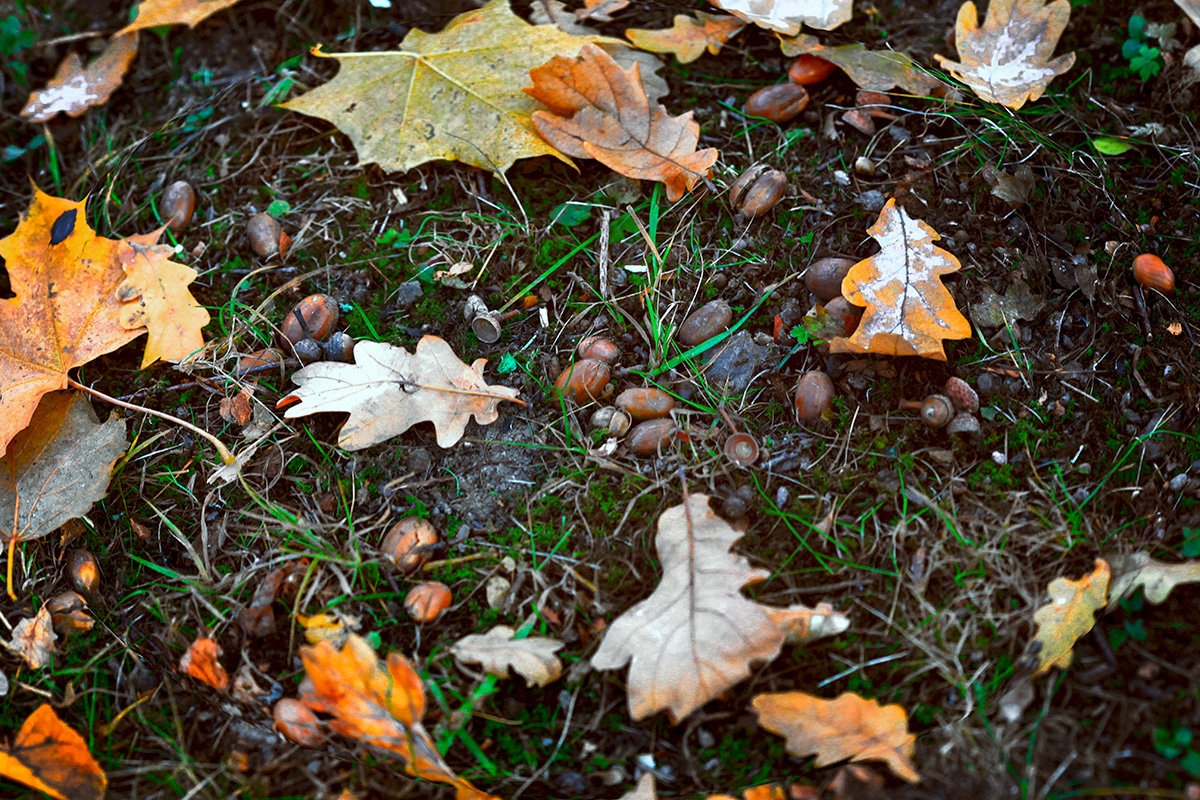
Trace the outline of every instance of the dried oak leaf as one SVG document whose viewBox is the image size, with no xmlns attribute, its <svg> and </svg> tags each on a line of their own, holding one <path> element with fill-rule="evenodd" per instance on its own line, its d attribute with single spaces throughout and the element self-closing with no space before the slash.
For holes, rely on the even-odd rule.
<svg viewBox="0 0 1200 800">
<path fill-rule="evenodd" d="M 539 133 L 556 148 L 569 156 L 595 159 L 628 178 L 663 181 L 668 199 L 674 202 L 708 175 L 719 154 L 712 148 L 696 151 L 700 131 L 690 112 L 672 118 L 661 104 L 651 104 L 642 87 L 638 65 L 623 70 L 606 51 L 592 44 L 585 44 L 578 58 L 556 56 L 543 65 L 529 71 L 535 86 L 523 90 L 550 110 L 533 112 L 533 121 Z"/>
<path fill-rule="evenodd" d="M 35 616 L 21 620 L 13 629 L 12 640 L 3 643 L 7 649 L 23 658 L 31 669 L 40 669 L 49 665 L 58 635 L 53 631 L 51 611 L 44 605 Z"/>
<path fill-rule="evenodd" d="M 795 37 L 780 37 L 781 48 L 785 55 L 791 56 L 811 54 L 829 61 L 845 71 L 855 84 L 866 91 L 887 92 L 898 86 L 912 94 L 926 97 L 945 85 L 942 81 L 925 71 L 905 53 L 891 50 L 871 51 L 861 44 L 830 46 L 824 45 L 814 36 L 802 34 Z"/>
<path fill-rule="evenodd" d="M 420 678 L 407 660 L 397 652 L 389 653 L 385 664 L 359 635 L 351 635 L 340 649 L 327 642 L 301 648 L 300 653 L 307 675 L 307 685 L 300 700 L 315 711 L 333 716 L 329 724 L 330 730 L 399 757 L 412 776 L 453 786 L 458 800 L 493 800 L 489 796 L 455 774 L 443 760 L 422 723 L 425 710 L 425 694 Z"/>
<path fill-rule="evenodd" d="M 760 727 L 786 737 L 788 752 L 799 757 L 816 754 L 816 766 L 824 766 L 846 759 L 853 761 L 883 760 L 896 775 L 909 782 L 921 780 L 912 762 L 915 746 L 915 736 L 907 731 L 907 715 L 900 705 L 880 706 L 875 700 L 868 700 L 852 693 L 843 693 L 833 701 L 800 692 L 757 695 L 752 702 Z"/>
<path fill-rule="evenodd" d="M 35 189 L 34 200 L 14 232 L 0 241 L 0 254 L 8 273 L 13 296 L 0 301 L 0 394 L 4 399 L 5 414 L 0 419 L 0 449 L 4 448 L 16 433 L 26 427 L 42 395 L 66 387 L 68 371 L 116 349 L 146 332 L 146 328 L 129 330 L 120 323 L 124 304 L 117 290 L 127 278 L 123 267 L 142 249 L 155 245 L 157 234 L 113 240 L 97 236 L 84 219 L 84 203 L 53 197 Z"/>
<path fill-rule="evenodd" d="M 214 639 L 203 636 L 197 638 L 181 658 L 179 666 L 179 670 L 223 692 L 229 685 L 229 675 L 218 659 L 223 651 Z"/>
<path fill-rule="evenodd" d="M 729 550 L 744 535 L 710 511 L 706 495 L 690 495 L 684 504 L 670 508 L 660 516 L 655 543 L 664 574 L 651 596 L 624 613 L 609 626 L 591 664 L 595 669 L 619 669 L 629 663 L 628 698 L 631 716 L 636 720 L 666 708 L 676 722 L 749 675 L 751 663 L 772 661 L 777 655 L 794 625 L 791 616 L 802 616 L 812 610 L 771 608 L 742 596 L 741 587 L 768 577 L 768 571 L 752 568 L 745 558 Z"/>
<path fill-rule="evenodd" d="M 683 14 L 675 15 L 671 29 L 627 29 L 624 34 L 636 47 L 648 51 L 673 54 L 680 63 L 689 63 L 700 57 L 706 51 L 715 56 L 727 41 L 743 29 L 744 23 L 737 18 L 697 11 L 694 16 Z"/>
<path fill-rule="evenodd" d="M 143 0 L 137 7 L 137 16 L 131 24 L 122 29 L 119 33 L 123 34 L 155 26 L 187 24 L 190 28 L 215 13 L 235 5 L 240 0 Z"/>
<path fill-rule="evenodd" d="M 1071 664 L 1074 643 L 1094 627 L 1094 613 L 1105 606 L 1111 571 L 1106 561 L 1097 558 L 1095 570 L 1076 582 L 1059 576 L 1048 584 L 1049 603 L 1036 611 L 1033 618 L 1038 628 L 1034 641 L 1041 645 L 1038 653 L 1039 665 L 1033 674 L 1040 674 L 1055 666 L 1065 669 Z"/>
<path fill-rule="evenodd" d="M 69 520 L 80 517 L 105 495 L 115 462 L 127 449 L 125 422 L 113 415 L 103 424 L 99 423 L 85 395 L 77 392 L 53 392 L 43 396 L 28 426 L 14 437 L 0 460 L 0 542 L 11 540 L 22 541 L 39 538 L 56 530 Z M 9 529 L 15 520 L 15 532 Z"/>
<path fill-rule="evenodd" d="M 138 240 L 130 240 L 129 246 L 121 248 L 119 254 L 126 279 L 117 289 L 118 298 L 124 302 L 121 310 L 120 323 L 127 331 L 147 330 L 149 334 L 140 367 L 145 368 L 159 359 L 175 362 L 184 361 L 204 347 L 201 330 L 210 320 L 210 313 L 201 307 L 188 288 L 198 275 L 196 270 L 170 260 L 173 249 L 168 245 L 145 244 Z"/>
<path fill-rule="evenodd" d="M 939 54 L 934 58 L 956 78 L 964 82 L 983 100 L 997 103 L 1018 110 L 1027 102 L 1039 99 L 1053 79 L 1069 70 L 1074 65 L 1075 53 L 1050 59 L 1070 16 L 1070 0 L 1055 0 L 1048 5 L 1042 0 L 990 0 L 985 24 L 980 28 L 975 3 L 967 2 L 960 7 L 956 27 L 956 45 L 961 62 L 951 60 Z"/>
<path fill-rule="evenodd" d="M 77 53 L 71 53 L 61 62 L 54 76 L 46 87 L 31 93 L 20 115 L 31 122 L 46 122 L 62 112 L 71 117 L 78 117 L 88 108 L 105 104 L 118 86 L 137 52 L 137 34 L 116 35 L 101 54 L 85 67 Z"/>
<path fill-rule="evenodd" d="M 1152 559 L 1147 552 L 1140 552 L 1111 558 L 1112 579 L 1108 604 L 1110 611 L 1123 598 L 1134 593 L 1140 586 L 1143 590 L 1145 599 L 1152 604 L 1161 604 L 1175 587 L 1182 584 L 1200 582 L 1200 561 L 1169 564 Z"/>
<path fill-rule="evenodd" d="M 454 160 L 502 173 L 517 159 L 547 155 L 569 160 L 537 134 L 530 117 L 538 104 L 521 91 L 530 69 L 561 53 L 575 53 L 586 41 L 625 43 L 596 36 L 571 36 L 552 25 L 530 25 L 512 13 L 507 0 L 493 0 L 482 8 L 456 16 L 441 32 L 432 35 L 413 28 L 396 53 L 352 53 L 334 57 L 341 63 L 335 79 L 281 106 L 330 121 L 353 141 L 361 164 L 377 163 L 387 171 L 403 171 L 435 159 Z"/>
<path fill-rule="evenodd" d="M 615 13 L 626 8 L 631 0 L 584 0 L 584 7 L 577 10 L 574 14 L 581 20 L 590 18 L 602 22 L 612 22 L 611 14 Z"/>
<path fill-rule="evenodd" d="M 535 637 L 515 638 L 517 632 L 509 626 L 497 625 L 485 634 L 474 634 L 463 637 L 451 646 L 450 651 L 461 664 L 480 664 L 488 673 L 501 678 L 509 677 L 510 669 L 525 678 L 528 685 L 544 687 L 561 677 L 563 666 L 554 653 L 565 645 L 561 642 L 547 637 Z"/>
<path fill-rule="evenodd" d="M 879 253 L 854 265 L 843 280 L 842 293 L 851 304 L 867 307 L 858 327 L 849 338 L 836 338 L 831 341 L 830 352 L 920 356 L 945 361 L 943 340 L 968 338 L 971 333 L 970 324 L 958 310 L 952 297 L 941 281 L 941 276 L 959 270 L 961 266 L 957 258 L 947 251 L 933 244 L 941 238 L 929 225 L 910 216 L 890 198 L 868 233 L 882 246 Z"/>
<path fill-rule="evenodd" d="M 758 26 L 789 36 L 794 36 L 800 31 L 801 25 L 824 30 L 831 30 L 851 19 L 853 0 L 709 0 L 712 4 Z"/>
<path fill-rule="evenodd" d="M 0 775 L 61 800 L 101 800 L 106 792 L 107 779 L 103 771 L 90 753 L 83 737 L 60 720 L 49 704 L 43 704 L 25 720 L 11 746 L 0 750 Z"/>
<path fill-rule="evenodd" d="M 292 376 L 299 388 L 280 402 L 280 406 L 299 399 L 299 404 L 287 406 L 286 418 L 326 412 L 349 412 L 350 416 L 339 433 L 338 445 L 350 451 L 366 448 L 399 434 L 421 421 L 433 422 L 439 447 L 449 448 L 460 440 L 472 415 L 481 426 L 498 420 L 498 403 L 507 400 L 520 403 L 518 390 L 486 383 L 481 372 L 487 360 L 478 358 L 470 367 L 458 359 L 447 342 L 437 336 L 423 336 L 412 354 L 400 347 L 362 340 L 354 348 L 355 364 L 320 362 L 307 366 Z"/>
</svg>

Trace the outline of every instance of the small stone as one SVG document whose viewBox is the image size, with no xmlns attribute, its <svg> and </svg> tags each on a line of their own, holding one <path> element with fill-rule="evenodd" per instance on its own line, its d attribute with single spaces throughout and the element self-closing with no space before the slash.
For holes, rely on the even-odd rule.
<svg viewBox="0 0 1200 800">
<path fill-rule="evenodd" d="M 419 281 L 407 281 L 402 283 L 397 287 L 395 299 L 396 304 L 401 308 L 406 308 L 412 305 L 423 296 L 423 290 Z"/>
<path fill-rule="evenodd" d="M 761 346 L 755 343 L 751 334 L 744 330 L 735 334 L 723 343 L 712 357 L 705 372 L 709 385 L 725 394 L 739 394 L 749 388 L 754 378 L 771 356 L 770 348 Z"/>
<path fill-rule="evenodd" d="M 875 189 L 870 189 L 858 195 L 857 201 L 861 207 L 868 211 L 874 212 L 882 209 L 886 203 L 886 199 L 882 191 Z"/>
<path fill-rule="evenodd" d="M 1188 485 L 1191 479 L 1186 473 L 1180 473 L 1172 478 L 1168 485 L 1172 492 L 1182 492 Z"/>
<path fill-rule="evenodd" d="M 1000 383 L 996 377 L 990 373 L 983 373 L 978 378 L 976 382 L 978 392 L 983 395 L 988 396 L 995 394 L 1000 390 Z"/>
</svg>

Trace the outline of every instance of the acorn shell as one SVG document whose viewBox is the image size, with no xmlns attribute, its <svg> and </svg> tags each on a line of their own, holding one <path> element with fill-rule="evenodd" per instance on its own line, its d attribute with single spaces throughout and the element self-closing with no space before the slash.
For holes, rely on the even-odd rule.
<svg viewBox="0 0 1200 800">
<path fill-rule="evenodd" d="M 759 453 L 759 446 L 753 437 L 748 434 L 739 432 L 731 435 L 726 439 L 723 449 L 726 458 L 735 465 L 741 467 L 751 466 L 758 459 Z"/>
<path fill-rule="evenodd" d="M 810 85 L 821 82 L 827 78 L 836 70 L 836 66 L 831 62 L 817 56 L 805 53 L 796 58 L 788 70 L 788 77 L 792 82 L 802 85 Z"/>
<path fill-rule="evenodd" d="M 281 336 L 287 342 L 295 344 L 307 337 L 320 341 L 328 339 L 337 325 L 340 317 L 340 310 L 337 302 L 330 295 L 314 294 L 300 300 L 285 316 L 281 323 Z"/>
<path fill-rule="evenodd" d="M 407 594 L 404 602 L 405 610 L 412 619 L 418 622 L 431 622 L 441 615 L 450 605 L 452 601 L 452 594 L 448 586 L 440 582 L 428 581 L 416 585 Z"/>
<path fill-rule="evenodd" d="M 922 402 L 920 413 L 922 421 L 931 428 L 941 428 L 947 425 L 955 415 L 953 404 L 949 398 L 941 394 L 931 394 Z"/>
<path fill-rule="evenodd" d="M 415 517 L 406 517 L 397 522 L 387 533 L 380 547 L 380 552 L 399 569 L 407 571 L 419 568 L 430 560 L 433 547 L 439 543 L 439 536 L 433 525 L 423 518 Z"/>
</svg>

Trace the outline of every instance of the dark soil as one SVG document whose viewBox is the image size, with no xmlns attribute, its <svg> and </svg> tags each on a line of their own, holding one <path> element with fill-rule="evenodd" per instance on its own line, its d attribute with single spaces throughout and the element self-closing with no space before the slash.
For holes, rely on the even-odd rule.
<svg viewBox="0 0 1200 800">
<path fill-rule="evenodd" d="M 1033 680 L 1034 697 L 1015 720 L 1004 718 L 1002 696 L 1028 680 L 1034 614 L 1054 577 L 1079 578 L 1100 559 L 1142 550 L 1171 563 L 1200 524 L 1197 352 L 1200 201 L 1196 85 L 1186 86 L 1182 52 L 1200 40 L 1174 3 L 1078 2 L 1058 52 L 1076 51 L 1076 67 L 1023 111 L 892 96 L 898 118 L 867 137 L 839 121 L 856 92 L 844 75 L 817 86 L 807 111 L 783 127 L 745 118 L 739 109 L 753 89 L 782 80 L 789 61 L 764 31 L 746 31 L 717 56 L 663 67 L 671 112 L 695 111 L 705 145 L 722 151 L 711 185 L 674 204 L 590 161 L 577 172 L 548 158 L 518 162 L 502 180 L 466 166 L 434 162 L 402 175 L 357 166 L 352 143 L 328 124 L 271 106 L 331 78 L 337 65 L 306 54 L 318 42 L 331 52 L 396 49 L 412 25 L 434 31 L 466 3 L 400 0 L 388 11 L 355 2 L 244 2 L 196 26 L 143 34 L 135 64 L 108 105 L 38 128 L 17 117 L 29 89 L 4 64 L 0 144 L 30 149 L 0 165 L 0 236 L 9 234 L 31 199 L 29 178 L 52 195 L 89 198 L 88 219 L 101 235 L 120 237 L 155 229 L 160 191 L 177 178 L 195 185 L 201 204 L 178 258 L 201 272 L 192 291 L 213 314 L 211 358 L 190 375 L 160 364 L 141 372 L 136 345 L 86 366 L 78 380 L 109 394 L 180 416 L 242 449 L 252 442 L 218 414 L 219 399 L 238 392 L 233 359 L 271 344 L 283 315 L 300 297 L 323 291 L 344 305 L 346 332 L 411 348 L 422 334 L 443 336 L 465 362 L 488 357 L 487 376 L 528 400 L 444 451 L 426 424 L 362 452 L 337 449 L 338 418 L 312 416 L 277 426 L 245 467 L 246 483 L 206 484 L 216 458 L 205 442 L 150 415 L 126 415 L 138 449 L 86 520 L 20 549 L 15 602 L 0 602 L 8 627 L 69 586 L 63 554 L 82 545 L 98 555 L 104 580 L 92 606 L 102 625 L 61 645 L 56 667 L 36 673 L 0 654 L 10 686 L 0 725 L 9 737 L 45 701 L 84 736 L 110 777 L 110 797 L 443 797 L 350 739 L 303 751 L 271 731 L 270 701 L 297 693 L 303 633 L 290 616 L 335 609 L 410 658 L 432 688 L 427 725 L 438 736 L 466 717 L 446 760 L 482 788 L 502 797 L 618 797 L 652 768 L 662 797 L 700 797 L 778 780 L 826 787 L 827 797 L 1194 797 L 1200 777 L 1155 744 L 1156 731 L 1200 730 L 1200 588 L 1181 586 L 1160 606 L 1126 601 L 1079 641 L 1072 667 Z M 685 721 L 629 719 L 621 673 L 587 670 L 605 624 L 650 593 L 661 574 L 653 546 L 653 521 L 687 492 L 711 495 L 716 511 L 749 525 L 739 549 L 772 575 L 748 592 L 772 606 L 829 601 L 854 620 L 846 634 L 793 648 Z M 796 327 L 813 303 L 800 276 L 816 257 L 868 257 L 878 248 L 866 232 L 888 196 L 937 230 L 964 268 L 945 280 L 960 309 L 974 320 L 990 296 L 1028 289 L 1031 313 L 947 344 L 948 360 L 831 356 L 826 346 L 774 340 L 777 319 Z M 636 386 L 662 359 L 638 333 L 652 318 L 643 294 L 668 326 L 714 296 L 728 301 L 758 352 L 739 392 L 720 392 L 697 360 L 655 378 L 684 400 L 691 441 L 653 459 L 604 450 L 585 410 L 556 402 L 548 389 L 584 335 L 602 331 L 623 348 L 613 387 Z M 908 710 L 922 782 L 910 788 L 870 761 L 884 790 L 832 789 L 850 773 L 789 756 L 748 710 L 755 694 L 797 689 L 831 698 L 849 690 Z M 480 681 L 445 653 L 458 637 L 539 616 L 537 633 L 562 639 L 568 675 L 543 690 L 512 679 L 470 705 Z M 863 6 L 828 41 L 904 51 L 926 66 L 951 49 L 957 2 Z M 403 598 L 415 579 L 385 567 L 377 548 L 390 524 L 410 513 L 431 518 L 447 541 L 427 574 L 452 586 L 456 605 L 437 623 L 418 627 L 404 615 Z M 128 14 L 117 4 L 54 2 L 16 10 L 41 43 L 18 56 L 40 87 L 68 52 L 93 53 Z M 475 292 L 494 309 L 532 293 L 539 306 L 507 319 L 500 342 L 481 344 L 459 314 L 469 291 L 424 281 L 421 299 L 402 305 L 398 285 L 462 260 L 490 264 Z M 236 620 L 265 574 L 303 555 L 316 564 L 301 595 L 279 596 L 273 635 L 249 638 Z M 923 425 L 911 405 L 961 376 L 982 396 L 979 435 L 955 437 Z M 790 194 L 771 214 L 750 224 L 732 215 L 722 190 L 756 160 L 786 172 Z M 241 668 L 258 688 L 228 697 L 177 673 L 178 658 L 203 630 L 219 639 L 230 674 Z M 1131 12 L 1180 26 L 1161 73 L 1143 83 L 1120 54 Z M 279 199 L 296 247 L 283 262 L 256 260 L 243 238 L 246 220 Z M 791 409 L 797 377 L 823 368 L 837 386 L 832 415 L 800 427 Z M 1134 255 L 1155 252 L 1176 269 L 1177 294 L 1144 293 L 1129 277 Z M 600 32 L 663 26 L 696 4 L 636 3 Z M 578 244 L 599 232 L 606 217 L 614 221 L 607 278 L 617 300 L 600 302 L 596 242 L 529 287 Z M 985 174 L 1024 165 L 1037 177 L 1028 202 L 1015 206 L 993 195 Z M 764 450 L 752 468 L 737 467 L 720 454 L 731 424 L 755 437 Z M 665 273 L 647 293 L 645 274 L 621 268 L 654 259 L 628 212 L 654 228 Z M 1131 137 L 1133 151 L 1105 158 L 1090 143 L 1096 136 Z M 257 393 L 268 411 L 292 384 L 268 374 Z M 589 215 L 572 227 L 553 220 L 564 202 L 590 203 Z M 488 606 L 485 584 L 499 575 L 513 584 L 503 602 Z M 285 77 L 296 86 L 268 99 Z"/>
</svg>

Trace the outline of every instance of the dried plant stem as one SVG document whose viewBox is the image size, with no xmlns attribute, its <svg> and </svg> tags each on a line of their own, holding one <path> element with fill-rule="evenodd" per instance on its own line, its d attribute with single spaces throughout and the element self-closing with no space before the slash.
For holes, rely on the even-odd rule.
<svg viewBox="0 0 1200 800">
<path fill-rule="evenodd" d="M 160 417 L 184 428 L 205 439 L 212 444 L 221 457 L 223 464 L 229 464 L 235 461 L 235 456 L 216 436 L 182 419 L 163 412 L 119 400 L 82 384 L 68 377 L 67 384 L 72 387 L 83 391 L 113 405 L 129 410 L 141 412 Z"/>
</svg>

